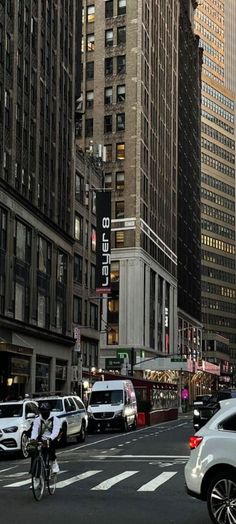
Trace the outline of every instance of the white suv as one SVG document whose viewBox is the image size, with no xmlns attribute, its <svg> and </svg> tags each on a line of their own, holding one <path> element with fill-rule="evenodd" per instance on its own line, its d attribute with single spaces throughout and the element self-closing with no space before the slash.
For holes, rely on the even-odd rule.
<svg viewBox="0 0 236 524">
<path fill-rule="evenodd" d="M 45 402 L 50 405 L 51 411 L 56 416 L 61 420 L 62 434 L 60 440 L 61 444 L 65 445 L 68 438 L 76 437 L 77 441 L 81 442 L 85 441 L 88 424 L 88 418 L 86 409 L 80 397 L 72 395 L 67 396 L 55 396 L 36 398 L 35 400 L 39 406 Z"/>
<path fill-rule="evenodd" d="M 20 451 L 23 457 L 27 458 L 29 454 L 27 447 L 28 437 L 30 434 L 34 418 L 38 415 L 38 408 L 36 402 L 29 400 L 21 400 L 23 401 L 0 402 L 0 452 L 16 452 Z"/>
<path fill-rule="evenodd" d="M 189 444 L 191 451 L 190 457 L 185 467 L 185 479 L 188 493 L 193 496 L 207 501 L 208 509 L 212 521 L 216 524 L 229 524 L 236 523 L 236 399 L 228 399 L 220 402 L 220 409 L 195 435 L 189 438 Z"/>
</svg>

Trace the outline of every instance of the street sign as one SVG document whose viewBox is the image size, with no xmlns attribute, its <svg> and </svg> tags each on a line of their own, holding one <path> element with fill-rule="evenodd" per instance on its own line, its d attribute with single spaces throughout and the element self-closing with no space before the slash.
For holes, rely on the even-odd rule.
<svg viewBox="0 0 236 524">
<path fill-rule="evenodd" d="M 106 358 L 105 365 L 106 369 L 120 369 L 123 363 L 123 360 L 118 358 Z"/>
<path fill-rule="evenodd" d="M 119 349 L 116 351 L 117 357 L 117 358 L 124 359 L 126 358 L 127 359 L 130 361 L 131 359 L 131 350 L 129 349 L 125 349 L 125 348 L 123 349 Z"/>
</svg>

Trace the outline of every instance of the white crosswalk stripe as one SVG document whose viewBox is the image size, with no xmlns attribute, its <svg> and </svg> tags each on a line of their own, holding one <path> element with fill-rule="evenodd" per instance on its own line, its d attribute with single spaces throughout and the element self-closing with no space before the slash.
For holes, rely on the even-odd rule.
<svg viewBox="0 0 236 524">
<path fill-rule="evenodd" d="M 148 492 L 154 491 L 160 486 L 174 476 L 178 472 L 174 471 L 176 472 L 164 472 L 159 475 L 147 483 L 141 486 L 138 490 L 139 491 L 145 492 L 150 491 Z"/>
<path fill-rule="evenodd" d="M 15 488 L 31 484 L 31 476 L 29 479 L 20 481 L 10 484 L 4 486 L 4 488 L 10 488 L 8 487 Z M 59 475 L 68 472 L 65 470 L 63 470 L 59 472 Z"/>
<path fill-rule="evenodd" d="M 57 489 L 63 488 L 81 480 L 83 480 L 92 476 L 96 474 L 101 472 L 101 470 L 91 470 L 93 471 L 88 471 L 70 478 L 66 480 L 62 481 L 61 480 L 58 484 L 57 482 Z"/>
<path fill-rule="evenodd" d="M 92 488 L 92 490 L 107 490 L 119 482 L 139 472 L 137 471 L 126 471 L 118 475 L 112 477 L 108 479 L 103 482 Z"/>
</svg>

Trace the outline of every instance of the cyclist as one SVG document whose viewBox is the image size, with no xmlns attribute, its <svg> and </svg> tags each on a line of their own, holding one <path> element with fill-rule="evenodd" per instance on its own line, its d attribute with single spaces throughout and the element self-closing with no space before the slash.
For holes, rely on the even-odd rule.
<svg viewBox="0 0 236 524">
<path fill-rule="evenodd" d="M 39 406 L 39 411 L 40 415 L 35 418 L 32 429 L 31 438 L 32 441 L 41 441 L 46 444 L 47 440 L 49 443 L 48 451 L 49 455 L 49 458 L 52 463 L 52 473 L 59 473 L 59 466 L 57 462 L 56 457 L 55 450 L 58 438 L 61 428 L 61 424 L 59 418 L 52 414 L 51 415 L 50 406 L 46 401 Z"/>
</svg>

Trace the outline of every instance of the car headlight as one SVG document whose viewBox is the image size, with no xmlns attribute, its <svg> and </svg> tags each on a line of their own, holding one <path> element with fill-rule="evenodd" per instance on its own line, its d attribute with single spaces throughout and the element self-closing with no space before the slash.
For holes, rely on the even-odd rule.
<svg viewBox="0 0 236 524">
<path fill-rule="evenodd" d="M 87 412 L 88 418 L 93 418 L 93 413 L 91 412 Z"/>
<path fill-rule="evenodd" d="M 17 431 L 18 429 L 18 427 L 16 426 L 11 426 L 13 427 L 4 428 L 3 431 L 5 433 L 13 433 Z"/>
<path fill-rule="evenodd" d="M 194 413 L 193 411 L 194 416 L 199 416 L 200 414 L 199 410 L 195 409 L 194 408 Z"/>
<path fill-rule="evenodd" d="M 123 410 L 122 410 L 115 412 L 114 417 L 119 417 L 123 415 Z"/>
</svg>

